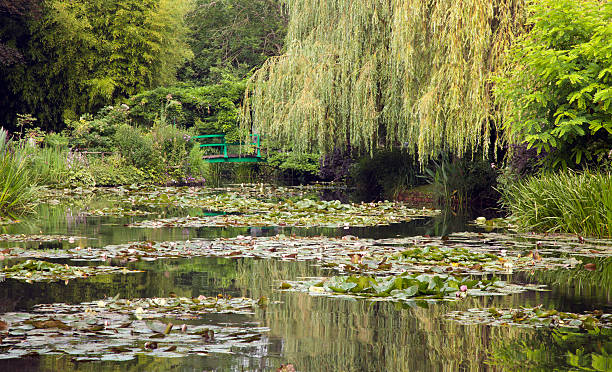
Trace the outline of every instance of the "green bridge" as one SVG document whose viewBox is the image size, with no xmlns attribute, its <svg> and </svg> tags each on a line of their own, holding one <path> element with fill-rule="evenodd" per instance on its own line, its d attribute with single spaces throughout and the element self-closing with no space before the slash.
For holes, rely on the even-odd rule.
<svg viewBox="0 0 612 372">
<path fill-rule="evenodd" d="M 261 156 L 260 139 L 261 139 L 259 134 L 250 134 L 250 143 L 234 142 L 226 142 L 224 134 L 211 134 L 207 135 L 194 136 L 192 139 L 199 140 L 203 140 L 207 142 L 200 144 L 200 148 L 208 148 L 216 150 L 217 154 L 206 155 L 202 156 L 204 160 L 211 163 L 232 162 L 247 162 L 256 163 L 265 161 Z M 254 150 L 254 153 L 244 153 L 232 154 L 228 152 L 228 146 L 242 146 L 244 145 L 248 145 L 249 150 Z M 217 142 L 209 142 L 214 140 L 219 139 Z"/>
</svg>

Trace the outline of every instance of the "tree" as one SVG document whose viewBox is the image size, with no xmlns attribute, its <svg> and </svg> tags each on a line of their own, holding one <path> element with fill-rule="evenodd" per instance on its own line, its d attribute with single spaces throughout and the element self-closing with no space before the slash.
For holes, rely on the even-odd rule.
<svg viewBox="0 0 612 372">
<path fill-rule="evenodd" d="M 530 31 L 517 41 L 511 50 L 508 67 L 498 78 L 496 93 L 503 110 L 504 126 L 511 142 L 523 142 L 536 149 L 539 154 L 543 149 L 547 154 L 546 159 L 552 167 L 586 165 L 605 161 L 609 162 L 608 154 L 612 148 L 612 3 L 595 0 L 546 0 L 529 5 L 529 19 Z"/>
<path fill-rule="evenodd" d="M 284 55 L 269 59 L 250 81 L 245 100 L 243 125 L 302 149 L 317 148 L 329 151 L 336 147 L 369 150 L 381 146 L 404 146 L 422 161 L 443 151 L 451 151 L 460 156 L 473 149 L 487 150 L 498 114 L 492 99 L 490 80 L 491 72 L 499 68 L 504 51 L 516 35 L 522 32 L 523 0 L 464 0 L 460 1 L 380 0 L 353 1 L 349 0 L 284 0 L 290 16 Z"/>
<path fill-rule="evenodd" d="M 56 0 L 42 2 L 41 16 L 36 19 L 28 19 L 18 35 L 13 31 L 15 37 L 22 41 L 21 61 L 5 67 L 0 71 L 0 85 L 6 88 L 7 99 L 0 104 L 3 123 L 12 123 L 16 113 L 33 113 L 46 130 L 63 128 L 63 118 L 74 118 L 83 113 L 93 111 L 143 90 L 173 81 L 175 69 L 191 54 L 185 42 L 186 30 L 182 20 L 188 9 L 189 0 L 172 1 L 168 0 L 80 0 L 68 2 Z"/>
<path fill-rule="evenodd" d="M 191 38 L 190 45 L 195 57 L 187 63 L 181 71 L 181 79 L 185 81 L 191 81 L 199 85 L 217 83 L 224 79 L 224 74 L 230 74 L 242 79 L 252 68 L 260 66 L 269 56 L 281 54 L 283 46 L 283 39 L 286 33 L 287 17 L 280 0 L 197 0 L 194 9 L 186 19 L 191 30 Z"/>
</svg>

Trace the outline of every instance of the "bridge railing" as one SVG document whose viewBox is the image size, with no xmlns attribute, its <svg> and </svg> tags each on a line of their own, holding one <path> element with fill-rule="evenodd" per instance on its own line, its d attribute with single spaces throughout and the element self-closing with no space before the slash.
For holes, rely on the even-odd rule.
<svg viewBox="0 0 612 372">
<path fill-rule="evenodd" d="M 209 134 L 207 135 L 201 135 L 192 137 L 192 139 L 199 140 L 213 140 L 218 138 L 222 141 L 215 143 L 201 143 L 199 148 L 219 148 L 220 152 L 225 159 L 229 158 L 228 149 L 229 145 L 250 145 L 255 147 L 256 153 L 254 156 L 259 159 L 261 159 L 261 138 L 260 134 L 250 134 L 251 141 L 249 143 L 239 142 L 226 142 L 224 134 Z"/>
</svg>

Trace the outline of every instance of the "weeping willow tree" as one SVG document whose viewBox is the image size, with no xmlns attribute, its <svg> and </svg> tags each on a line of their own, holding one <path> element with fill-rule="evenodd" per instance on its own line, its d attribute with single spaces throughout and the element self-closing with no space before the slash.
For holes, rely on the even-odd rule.
<svg viewBox="0 0 612 372">
<path fill-rule="evenodd" d="M 504 53 L 514 37 L 522 31 L 524 0 L 283 0 L 290 17 L 285 54 L 270 59 L 253 75 L 246 92 L 242 125 L 302 151 L 317 149 L 324 151 L 348 146 L 371 152 L 375 147 L 400 145 L 415 153 L 423 161 L 441 151 L 451 151 L 459 156 L 476 149 L 488 150 L 492 130 L 497 124 L 497 112 L 491 94 L 490 75 L 501 66 Z"/>
</svg>

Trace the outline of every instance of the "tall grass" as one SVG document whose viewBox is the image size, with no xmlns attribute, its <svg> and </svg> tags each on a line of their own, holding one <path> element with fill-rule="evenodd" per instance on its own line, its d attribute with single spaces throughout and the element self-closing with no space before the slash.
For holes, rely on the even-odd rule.
<svg viewBox="0 0 612 372">
<path fill-rule="evenodd" d="M 27 165 L 32 175 L 35 175 L 37 183 L 47 185 L 58 185 L 65 182 L 68 171 L 68 149 L 59 147 L 39 147 L 25 146 L 24 151 L 27 155 Z"/>
<path fill-rule="evenodd" d="M 28 208 L 35 195 L 35 180 L 32 175 L 27 166 L 28 158 L 26 147 L 28 145 L 15 143 L 8 138 L 8 134 L 4 129 L 0 128 L 0 215 L 12 215 Z"/>
<path fill-rule="evenodd" d="M 599 172 L 585 171 L 581 173 L 569 172 L 542 175 L 509 185 L 502 192 L 502 203 L 511 213 L 520 227 L 531 230 L 551 232 L 555 231 L 602 237 L 612 237 L 612 174 L 608 172 Z"/>
</svg>

